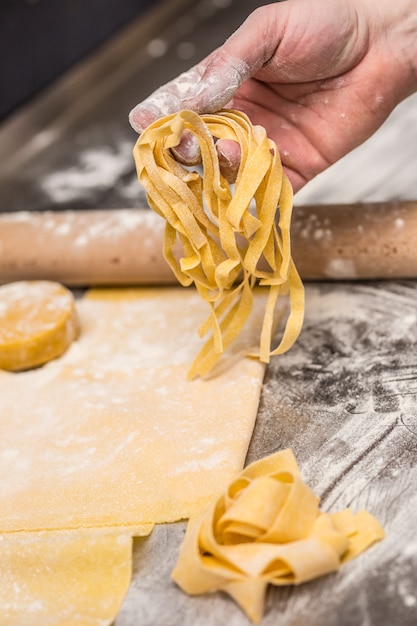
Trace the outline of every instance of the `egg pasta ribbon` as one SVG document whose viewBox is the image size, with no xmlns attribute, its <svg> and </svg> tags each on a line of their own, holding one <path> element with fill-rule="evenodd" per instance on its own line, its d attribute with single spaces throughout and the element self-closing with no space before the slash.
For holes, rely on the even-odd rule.
<svg viewBox="0 0 417 626">
<path fill-rule="evenodd" d="M 174 580 L 184 592 L 194 595 L 221 590 L 229 594 L 254 623 L 261 621 L 264 610 L 266 590 L 269 584 L 277 586 L 297 585 L 336 571 L 342 564 L 358 555 L 385 536 L 383 528 L 369 512 L 362 510 L 354 514 L 349 508 L 333 513 L 324 513 L 319 508 L 319 499 L 303 481 L 293 451 L 288 449 L 279 451 L 247 466 L 202 517 L 193 519 L 189 523 L 172 576 Z"/>
<path fill-rule="evenodd" d="M 267 363 L 271 356 L 283 353 L 293 345 L 301 330 L 304 312 L 304 292 L 302 283 L 291 257 L 290 228 L 293 195 L 291 185 L 283 170 L 277 147 L 261 126 L 253 126 L 246 115 L 234 110 L 222 110 L 216 114 L 199 115 L 192 111 L 184 110 L 157 120 L 142 133 L 133 151 L 139 180 L 145 189 L 150 207 L 166 220 L 163 254 L 182 286 L 194 285 L 210 308 L 210 314 L 198 331 L 201 337 L 211 334 L 192 365 L 188 377 L 203 376 L 210 372 L 222 354 L 238 336 L 252 311 L 255 284 L 269 289 L 259 343 L 259 351 L 249 354 Z M 232 139 L 240 145 L 241 161 L 235 184 L 231 185 L 221 174 L 215 144 L 218 138 Z M 184 131 L 194 133 L 200 147 L 203 172 L 179 164 L 170 151 L 179 144 Z M 271 347 L 275 318 L 275 306 L 279 296 L 289 293 L 290 311 L 280 342 L 275 348 Z M 179 245 L 181 249 L 180 259 L 175 251 Z"/>
</svg>

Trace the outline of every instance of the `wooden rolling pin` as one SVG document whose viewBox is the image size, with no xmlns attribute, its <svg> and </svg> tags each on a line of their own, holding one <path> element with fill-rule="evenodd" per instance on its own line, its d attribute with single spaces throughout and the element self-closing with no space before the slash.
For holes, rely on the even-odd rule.
<svg viewBox="0 0 417 626">
<path fill-rule="evenodd" d="M 159 284 L 176 282 L 174 277 L 162 256 L 163 220 L 148 209 L 121 209 L 117 210 L 30 212 L 0 213 L 0 283 L 18 280 L 39 279 L 56 280 L 71 286 L 114 284 Z M 294 208 L 292 232 L 293 257 L 303 279 L 377 279 L 417 277 L 417 201 L 368 204 L 305 206 Z"/>
</svg>

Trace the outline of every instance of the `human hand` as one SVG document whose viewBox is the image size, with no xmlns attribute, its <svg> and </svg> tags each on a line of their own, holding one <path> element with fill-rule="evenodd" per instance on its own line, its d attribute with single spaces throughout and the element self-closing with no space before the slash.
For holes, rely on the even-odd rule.
<svg viewBox="0 0 417 626">
<path fill-rule="evenodd" d="M 237 31 L 220 47 L 195 67 L 159 89 L 131 111 L 130 122 L 139 133 L 155 119 L 185 108 L 191 109 L 201 114 L 214 112 L 225 106 L 238 109 L 246 113 L 253 123 L 264 126 L 268 135 L 277 144 L 284 167 L 296 191 L 317 174 L 364 141 L 375 132 L 398 103 L 417 89 L 416 45 L 417 37 L 417 0 L 382 0 L 377 3 L 373 0 L 290 0 L 264 6 L 254 11 Z M 231 180 L 239 164 L 239 147 L 229 140 L 219 140 L 216 145 L 223 173 Z M 199 159 L 192 137 L 185 135 L 176 155 L 185 162 L 194 163 Z"/>
</svg>

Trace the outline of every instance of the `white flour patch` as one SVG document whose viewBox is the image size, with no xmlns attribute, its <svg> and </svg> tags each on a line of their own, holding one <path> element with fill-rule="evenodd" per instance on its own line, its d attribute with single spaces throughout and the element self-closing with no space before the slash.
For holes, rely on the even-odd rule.
<svg viewBox="0 0 417 626">
<path fill-rule="evenodd" d="M 51 232 L 58 237 L 67 240 L 66 246 L 84 247 L 96 240 L 108 242 L 114 240 L 118 240 L 129 233 L 136 231 L 140 232 L 140 240 L 144 246 L 149 246 L 158 238 L 162 241 L 162 236 L 165 226 L 165 220 L 152 211 L 145 209 L 118 209 L 120 210 L 101 211 L 92 216 L 88 214 L 84 215 L 69 210 L 58 212 L 45 212 L 40 220 L 33 219 L 38 234 L 45 230 L 49 238 Z M 145 236 L 149 232 L 149 239 Z"/>
<path fill-rule="evenodd" d="M 354 278 L 357 274 L 354 261 L 349 259 L 336 258 L 338 259 L 331 259 L 326 265 L 323 271 L 325 276 L 332 278 Z"/>
<path fill-rule="evenodd" d="M 39 184 L 43 192 L 50 198 L 51 202 L 59 204 L 73 201 L 86 196 L 96 194 L 98 190 L 111 189 L 122 175 L 132 170 L 132 145 L 126 141 L 119 141 L 116 152 L 105 147 L 98 149 L 87 149 L 78 155 L 78 164 L 64 169 L 55 171 L 43 177 Z"/>
</svg>

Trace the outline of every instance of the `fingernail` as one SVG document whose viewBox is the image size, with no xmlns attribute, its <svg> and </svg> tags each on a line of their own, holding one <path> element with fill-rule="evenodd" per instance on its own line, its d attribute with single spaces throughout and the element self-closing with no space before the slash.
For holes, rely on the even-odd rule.
<svg viewBox="0 0 417 626">
<path fill-rule="evenodd" d="M 230 183 L 235 183 L 240 164 L 241 152 L 239 144 L 237 142 L 229 140 L 219 140 L 216 145 L 217 153 L 221 172 L 225 179 Z"/>
<path fill-rule="evenodd" d="M 201 153 L 199 145 L 197 140 L 193 133 L 186 130 L 183 134 L 179 145 L 171 150 L 175 158 L 182 163 L 188 165 L 195 165 L 201 163 Z"/>
</svg>

